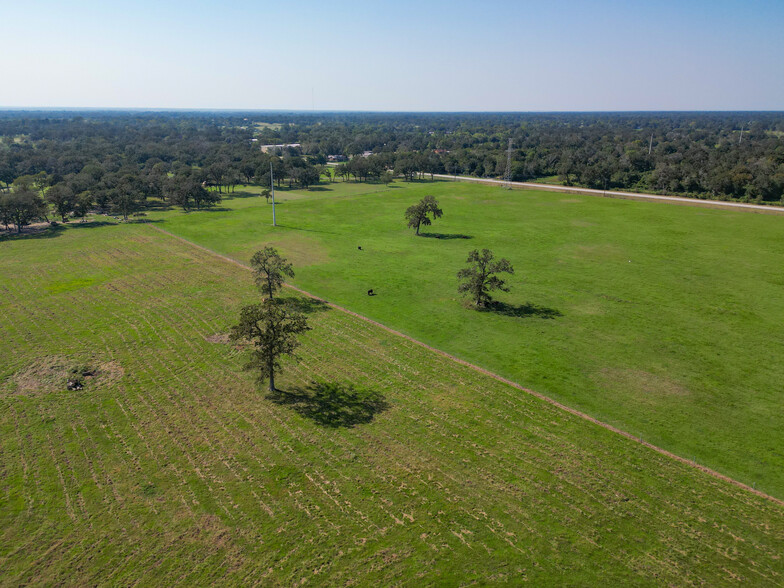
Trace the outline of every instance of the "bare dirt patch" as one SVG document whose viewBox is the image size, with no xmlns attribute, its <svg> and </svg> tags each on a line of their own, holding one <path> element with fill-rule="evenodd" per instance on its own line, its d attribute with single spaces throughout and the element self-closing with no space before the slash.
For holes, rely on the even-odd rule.
<svg viewBox="0 0 784 588">
<path fill-rule="evenodd" d="M 123 367 L 117 361 L 110 361 L 100 363 L 94 375 L 95 380 L 95 384 L 105 387 L 113 384 L 122 378 L 125 372 Z"/>
<path fill-rule="evenodd" d="M 24 395 L 35 395 L 53 392 L 59 390 L 65 389 L 68 362 L 67 358 L 59 356 L 51 356 L 36 361 L 15 373 L 12 379 L 16 386 L 16 393 Z"/>
<path fill-rule="evenodd" d="M 15 394 L 30 396 L 36 396 L 70 390 L 94 390 L 108 387 L 118 381 L 124 374 L 124 370 L 121 365 L 114 361 L 81 361 L 77 359 L 61 356 L 49 356 L 37 360 L 18 371 L 12 376 L 11 381 L 15 386 Z"/>
<path fill-rule="evenodd" d="M 229 344 L 230 342 L 229 333 L 217 333 L 209 336 L 205 336 L 205 340 L 208 342 L 218 344 Z"/>
</svg>

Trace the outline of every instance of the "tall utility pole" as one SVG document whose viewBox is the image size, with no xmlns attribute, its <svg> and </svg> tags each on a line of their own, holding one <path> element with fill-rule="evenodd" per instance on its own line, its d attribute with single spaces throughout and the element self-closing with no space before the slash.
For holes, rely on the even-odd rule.
<svg viewBox="0 0 784 588">
<path fill-rule="evenodd" d="M 512 142 L 512 138 L 509 138 L 508 144 L 506 169 L 504 179 L 504 189 L 511 189 L 511 162 Z"/>
<path fill-rule="evenodd" d="M 270 161 L 270 166 L 271 188 L 272 206 L 273 226 L 276 226 L 275 209 L 275 194 L 274 185 L 273 168 L 272 161 Z"/>
</svg>

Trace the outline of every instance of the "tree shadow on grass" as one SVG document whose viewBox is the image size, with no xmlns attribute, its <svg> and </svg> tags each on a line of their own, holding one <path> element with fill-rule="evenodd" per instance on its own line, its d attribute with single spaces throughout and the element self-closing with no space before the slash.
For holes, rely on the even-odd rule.
<svg viewBox="0 0 784 588">
<path fill-rule="evenodd" d="M 67 229 L 85 229 L 118 224 L 117 222 L 105 221 L 89 221 L 84 223 L 78 222 L 72 222 L 65 225 L 59 222 L 55 225 L 38 226 L 23 228 L 21 234 L 12 229 L 11 231 L 0 230 L 0 242 L 14 240 L 45 239 L 57 237 Z"/>
<path fill-rule="evenodd" d="M 222 206 L 205 206 L 199 209 L 193 208 L 183 212 L 189 213 L 208 212 L 230 212 L 232 209 Z"/>
<path fill-rule="evenodd" d="M 161 211 L 166 211 L 174 209 L 174 205 L 169 202 L 165 202 L 156 198 L 157 199 L 147 199 L 146 207 L 148 210 Z"/>
<path fill-rule="evenodd" d="M 563 316 L 559 310 L 534 304 L 529 302 L 521 305 L 513 305 L 497 301 L 493 301 L 486 307 L 479 310 L 485 312 L 491 312 L 505 316 L 521 318 L 530 317 L 534 317 L 548 319 L 552 319 Z"/>
<path fill-rule="evenodd" d="M 311 314 L 319 312 L 324 312 L 330 310 L 329 305 L 323 300 L 311 298 L 299 298 L 289 297 L 282 299 L 292 310 L 306 314 Z"/>
<path fill-rule="evenodd" d="M 278 223 L 276 226 L 287 229 L 299 231 L 319 233 L 328 234 L 337 234 L 337 233 L 330 231 L 319 230 L 293 226 L 285 225 Z"/>
<path fill-rule="evenodd" d="M 320 426 L 331 428 L 348 428 L 371 422 L 376 415 L 388 409 L 389 405 L 382 394 L 372 390 L 358 389 L 350 384 L 312 381 L 308 386 L 287 391 L 278 390 L 268 394 L 267 398 L 280 405 L 289 407 L 300 415 L 313 421 Z"/>
<path fill-rule="evenodd" d="M 122 224 L 160 224 L 165 221 L 162 219 L 134 218 L 136 219 L 129 219 L 128 221 L 122 222 Z M 121 224 L 121 221 L 117 223 L 108 223 L 111 224 Z"/>
<path fill-rule="evenodd" d="M 473 237 L 469 235 L 461 234 L 430 233 L 420 233 L 420 237 L 439 239 L 447 240 L 456 239 L 472 239 Z"/>
<path fill-rule="evenodd" d="M 237 199 L 257 198 L 264 201 L 264 196 L 258 192 L 252 192 L 244 190 L 237 190 L 236 192 L 232 192 L 228 194 L 222 194 L 222 201 Z"/>
</svg>

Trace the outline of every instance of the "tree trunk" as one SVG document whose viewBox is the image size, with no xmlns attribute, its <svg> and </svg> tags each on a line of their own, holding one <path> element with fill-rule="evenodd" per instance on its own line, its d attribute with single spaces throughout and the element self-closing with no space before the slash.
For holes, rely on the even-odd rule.
<svg viewBox="0 0 784 588">
<path fill-rule="evenodd" d="M 271 392 L 275 392 L 276 390 L 274 380 L 274 370 L 272 366 L 270 366 L 269 373 L 269 391 Z"/>
<path fill-rule="evenodd" d="M 419 223 L 417 223 L 416 230 L 416 235 L 419 236 L 420 234 L 420 226 L 421 222 Z"/>
</svg>

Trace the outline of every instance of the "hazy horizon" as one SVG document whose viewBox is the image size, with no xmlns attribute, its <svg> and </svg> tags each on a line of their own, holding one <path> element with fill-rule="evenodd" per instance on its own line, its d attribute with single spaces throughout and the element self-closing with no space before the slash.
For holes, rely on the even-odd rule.
<svg viewBox="0 0 784 588">
<path fill-rule="evenodd" d="M 644 4 L 605 0 L 590 3 L 556 0 L 546 4 L 505 1 L 489 5 L 466 1 L 338 2 L 327 7 L 313 1 L 285 4 L 240 0 L 228 6 L 210 2 L 195 3 L 176 0 L 163 5 L 146 0 L 131 4 L 77 0 L 67 5 L 47 0 L 33 4 L 16 3 L 4 8 L 4 22 L 35 26 L 7 26 L 0 66 L 9 82 L 0 88 L 0 108 L 30 110 L 93 109 L 136 110 L 378 112 L 732 112 L 781 111 L 784 104 L 784 3 L 776 0 L 664 1 Z"/>
<path fill-rule="evenodd" d="M 618 114 L 674 114 L 705 113 L 709 114 L 784 113 L 784 108 L 771 110 L 753 109 L 721 110 L 559 110 L 418 110 L 396 110 L 324 109 L 258 108 L 224 108 L 172 107 L 166 108 L 154 107 L 141 107 L 67 106 L 0 106 L 0 112 L 17 111 L 28 112 L 144 112 L 157 113 L 180 112 L 206 113 L 219 112 L 233 113 L 310 114 L 457 114 Z"/>
</svg>

